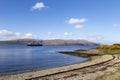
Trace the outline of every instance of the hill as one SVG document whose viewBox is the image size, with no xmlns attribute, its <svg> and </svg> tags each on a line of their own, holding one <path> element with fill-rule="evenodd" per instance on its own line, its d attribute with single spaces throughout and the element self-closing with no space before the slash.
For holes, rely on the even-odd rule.
<svg viewBox="0 0 120 80">
<path fill-rule="evenodd" d="M 85 40 L 67 40 L 59 39 L 49 40 L 45 40 L 31 39 L 18 39 L 16 40 L 12 40 L 0 41 L 0 44 L 25 44 L 25 45 L 32 42 L 40 44 L 38 43 L 42 43 L 44 45 L 99 45 L 96 43 Z"/>
</svg>

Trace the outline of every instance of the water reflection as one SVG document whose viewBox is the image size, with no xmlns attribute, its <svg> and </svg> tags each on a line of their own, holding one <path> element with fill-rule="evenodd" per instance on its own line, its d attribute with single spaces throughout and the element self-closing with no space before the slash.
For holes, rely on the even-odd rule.
<svg viewBox="0 0 120 80">
<path fill-rule="evenodd" d="M 21 45 L 21 46 L 16 45 L 10 46 L 11 45 L 6 45 L 4 46 L 0 46 L 0 75 L 2 74 L 6 74 L 16 72 L 28 70 L 39 69 L 49 68 L 52 67 L 61 66 L 74 63 L 84 61 L 88 59 L 89 58 L 84 58 L 75 56 L 67 55 L 58 53 L 55 51 L 66 50 L 73 50 L 83 48 L 90 48 L 90 46 L 50 46 L 34 47 L 29 47 Z"/>
</svg>

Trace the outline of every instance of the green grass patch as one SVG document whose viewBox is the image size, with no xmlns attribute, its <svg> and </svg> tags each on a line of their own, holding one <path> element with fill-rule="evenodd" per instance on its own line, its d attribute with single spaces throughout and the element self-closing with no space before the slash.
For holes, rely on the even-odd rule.
<svg viewBox="0 0 120 80">
<path fill-rule="evenodd" d="M 120 65 L 118 65 L 116 66 L 113 67 L 118 71 L 120 71 Z"/>
<path fill-rule="evenodd" d="M 105 49 L 107 50 L 103 49 L 105 50 L 100 50 L 101 53 L 105 54 L 109 54 L 113 55 L 116 54 L 120 54 L 120 49 L 111 50 Z"/>
<path fill-rule="evenodd" d="M 120 80 L 120 75 L 119 77 L 114 80 Z"/>
</svg>

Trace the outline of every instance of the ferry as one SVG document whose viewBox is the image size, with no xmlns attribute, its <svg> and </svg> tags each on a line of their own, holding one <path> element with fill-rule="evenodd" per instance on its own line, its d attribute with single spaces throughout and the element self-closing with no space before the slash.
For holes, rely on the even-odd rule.
<svg viewBox="0 0 120 80">
<path fill-rule="evenodd" d="M 28 43 L 27 46 L 43 46 L 42 41 L 39 43 L 37 43 L 33 41 L 32 43 Z"/>
</svg>

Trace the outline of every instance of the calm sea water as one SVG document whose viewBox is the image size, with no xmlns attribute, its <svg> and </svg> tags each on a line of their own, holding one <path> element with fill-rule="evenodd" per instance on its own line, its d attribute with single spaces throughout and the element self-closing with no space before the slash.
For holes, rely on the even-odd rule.
<svg viewBox="0 0 120 80">
<path fill-rule="evenodd" d="M 20 72 L 32 70 L 38 69 L 42 69 L 55 67 L 60 66 L 71 64 L 84 61 L 88 60 L 88 58 L 86 58 L 74 56 L 63 54 L 56 52 L 57 51 L 69 51 L 84 48 L 82 49 L 94 47 L 92 46 L 78 46 L 74 45 L 68 46 L 45 46 L 33 47 L 22 45 L 0 45 L 0 75 L 15 73 Z"/>
</svg>

